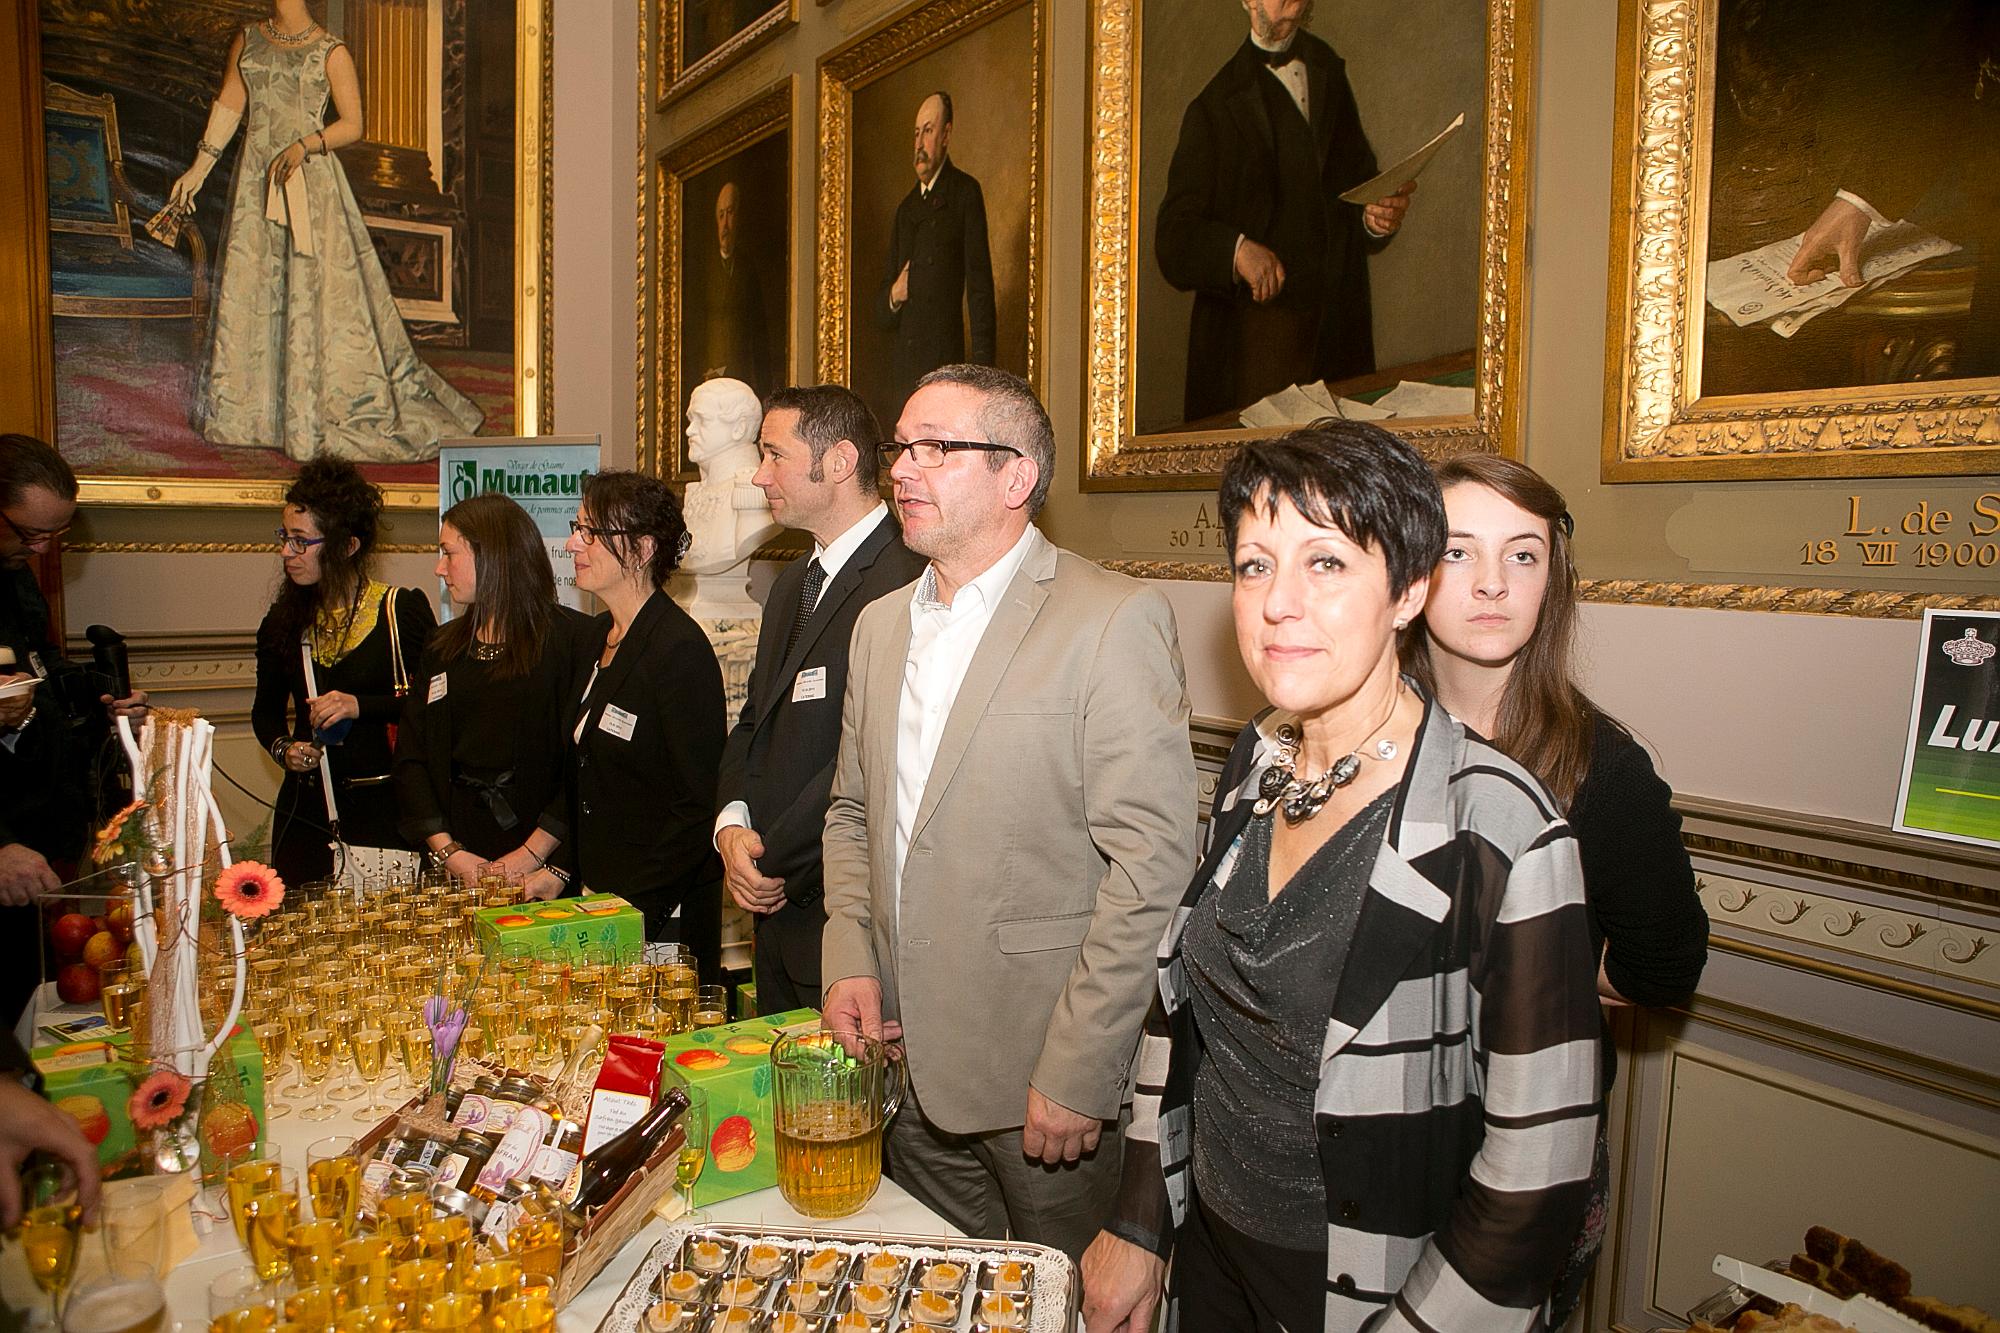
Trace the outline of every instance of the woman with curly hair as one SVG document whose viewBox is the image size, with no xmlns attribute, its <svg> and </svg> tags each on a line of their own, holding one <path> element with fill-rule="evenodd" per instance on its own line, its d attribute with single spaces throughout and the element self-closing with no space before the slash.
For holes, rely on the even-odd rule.
<svg viewBox="0 0 2000 1333">
<path fill-rule="evenodd" d="M 589 890 L 619 894 L 645 913 L 648 939 L 679 939 L 694 952 L 705 973 L 713 973 L 719 954 L 721 865 L 711 843 L 715 796 L 726 729 L 724 693 L 719 664 L 702 630 L 663 590 L 686 550 L 689 534 L 676 497 L 660 480 L 629 471 L 605 471 L 588 479 L 566 548 L 574 557 L 576 585 L 598 597 L 607 609 L 584 643 L 591 662 L 573 725 L 575 805 L 571 825 L 577 882 Z"/>
<path fill-rule="evenodd" d="M 337 871 L 327 818 L 321 759 L 327 756 L 339 818 L 340 841 L 353 846 L 409 850 L 398 830 L 398 808 L 391 780 L 391 731 L 436 622 L 432 607 L 420 590 L 392 587 L 372 578 L 372 554 L 379 532 L 382 496 L 350 461 L 323 457 L 305 463 L 286 495 L 277 539 L 285 577 L 257 632 L 257 687 L 251 717 L 256 736 L 286 774 L 277 802 L 271 837 L 273 865 L 289 884 L 327 878 Z"/>
</svg>

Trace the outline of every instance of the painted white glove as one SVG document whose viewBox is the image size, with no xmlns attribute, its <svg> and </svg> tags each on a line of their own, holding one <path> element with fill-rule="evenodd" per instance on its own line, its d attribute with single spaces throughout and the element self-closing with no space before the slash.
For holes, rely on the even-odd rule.
<svg viewBox="0 0 2000 1333">
<path fill-rule="evenodd" d="M 241 111 L 226 107 L 218 101 L 212 105 L 211 113 L 192 164 L 173 184 L 170 190 L 169 201 L 172 206 L 183 211 L 192 211 L 195 196 L 238 127 L 242 117 Z"/>
</svg>

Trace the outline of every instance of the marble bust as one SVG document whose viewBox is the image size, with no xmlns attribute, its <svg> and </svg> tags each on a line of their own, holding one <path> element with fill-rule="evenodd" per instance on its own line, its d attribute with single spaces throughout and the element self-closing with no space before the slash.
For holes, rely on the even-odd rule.
<svg viewBox="0 0 2000 1333">
<path fill-rule="evenodd" d="M 760 609 L 749 591 L 749 562 L 753 552 L 781 530 L 762 491 L 751 480 L 759 464 L 758 435 L 762 417 L 761 402 L 750 386 L 739 380 L 718 377 L 699 384 L 690 395 L 686 430 L 690 458 L 700 470 L 700 480 L 687 485 L 682 504 L 692 543 L 679 569 L 692 584 L 691 594 L 680 598 L 695 618 L 757 615 Z"/>
</svg>

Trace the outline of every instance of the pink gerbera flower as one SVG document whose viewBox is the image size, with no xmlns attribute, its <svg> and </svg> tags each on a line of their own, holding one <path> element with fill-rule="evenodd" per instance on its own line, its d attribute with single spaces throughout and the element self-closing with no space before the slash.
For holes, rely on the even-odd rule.
<svg viewBox="0 0 2000 1333">
<path fill-rule="evenodd" d="M 145 1130 L 162 1128 L 172 1123 L 184 1113 L 192 1085 L 187 1078 L 171 1070 L 163 1069 L 155 1071 L 139 1084 L 128 1101 L 128 1118 L 135 1128 Z"/>
<path fill-rule="evenodd" d="M 285 893 L 285 883 L 271 868 L 257 861 L 241 861 L 220 872 L 215 885 L 215 895 L 225 910 L 240 919 L 253 920 L 267 915 L 282 903 Z"/>
</svg>

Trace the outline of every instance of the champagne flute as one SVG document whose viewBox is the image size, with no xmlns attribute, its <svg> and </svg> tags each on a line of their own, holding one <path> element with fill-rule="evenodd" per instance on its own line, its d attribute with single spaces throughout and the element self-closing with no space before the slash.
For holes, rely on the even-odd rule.
<svg viewBox="0 0 2000 1333">
<path fill-rule="evenodd" d="M 356 1071 L 367 1088 L 368 1097 L 360 1112 L 364 1119 L 378 1117 L 385 1108 L 380 1104 L 379 1087 L 386 1060 L 389 1038 L 383 1027 L 370 1018 L 350 1034 L 350 1046 Z"/>
<path fill-rule="evenodd" d="M 413 1095 L 428 1087 L 430 1081 L 434 1049 L 431 1035 L 427 1027 L 419 1025 L 404 1028 L 398 1035 L 397 1044 L 401 1062 L 409 1088 Z"/>
<path fill-rule="evenodd" d="M 99 968 L 100 998 L 107 1027 L 114 1032 L 127 1032 L 131 1026 L 132 1008 L 145 994 L 145 979 L 142 973 L 128 961 L 116 961 Z"/>
<path fill-rule="evenodd" d="M 248 1251 L 252 1266 L 261 1280 L 273 1287 L 291 1273 L 290 1235 L 298 1221 L 299 1201 L 294 1173 L 282 1171 L 281 1188 L 253 1196 L 244 1203 Z"/>
<path fill-rule="evenodd" d="M 271 1297 L 253 1270 L 242 1268 L 224 1274 L 211 1281 L 208 1287 L 207 1300 L 211 1333 L 249 1333 L 253 1330 L 268 1329 L 275 1321 L 276 1314 Z"/>
<path fill-rule="evenodd" d="M 248 1218 L 244 1207 L 253 1196 L 280 1188 L 282 1181 L 282 1163 L 276 1156 L 247 1156 L 245 1160 L 239 1161 L 228 1167 L 225 1177 L 229 1219 L 241 1245 L 248 1246 Z"/>
<path fill-rule="evenodd" d="M 347 1090 L 345 1076 L 353 1067 L 353 1037 L 360 1020 L 359 1012 L 350 1004 L 352 996 L 343 996 L 343 1007 L 322 1016 L 335 1038 L 334 1067 L 340 1076 L 337 1083 L 332 1079 L 328 1080 L 335 1085 L 329 1093 L 333 1100 L 343 1102 L 357 1100 L 362 1094 L 361 1089 Z"/>
<path fill-rule="evenodd" d="M 296 1051 L 301 1077 L 316 1094 L 311 1104 L 299 1112 L 302 1119 L 316 1121 L 328 1119 L 336 1114 L 336 1110 L 326 1099 L 324 1085 L 332 1066 L 335 1039 L 332 1031 L 324 1027 L 316 1026 L 299 1034 Z"/>
<path fill-rule="evenodd" d="M 684 1089 L 690 1101 L 682 1119 L 685 1137 L 676 1159 L 676 1189 L 685 1205 L 681 1220 L 697 1226 L 706 1224 L 710 1220 L 707 1212 L 694 1206 L 693 1189 L 703 1171 L 707 1159 L 710 1128 L 708 1099 L 705 1090 L 697 1086 L 687 1085 Z"/>
<path fill-rule="evenodd" d="M 276 1098 L 275 1087 L 282 1065 L 288 1053 L 290 1044 L 290 1026 L 275 1011 L 269 1020 L 258 1023 L 253 1030 L 253 1034 L 263 1054 L 266 1074 L 267 1100 L 267 1118 L 273 1119 L 289 1115 L 291 1109 Z"/>
<path fill-rule="evenodd" d="M 22 1177 L 24 1213 L 19 1232 L 30 1274 L 37 1286 L 49 1296 L 49 1323 L 59 1324 L 61 1296 L 74 1276 L 81 1214 L 76 1176 L 66 1163 L 51 1161 L 32 1166 Z"/>
<path fill-rule="evenodd" d="M 302 1288 L 329 1286 L 335 1281 L 337 1248 L 344 1237 L 337 1221 L 315 1220 L 294 1225 L 286 1236 L 291 1273 L 295 1283 Z"/>
<path fill-rule="evenodd" d="M 352 1154 L 355 1142 L 351 1136 L 337 1135 L 318 1139 L 309 1145 L 307 1177 L 313 1212 L 316 1218 L 334 1223 L 342 1240 L 353 1235 L 359 1203 L 361 1164 Z"/>
<path fill-rule="evenodd" d="M 696 1029 L 720 1026 L 727 1022 L 727 989 L 720 985 L 705 985 L 697 988 L 693 1014 L 693 1025 Z"/>
</svg>

